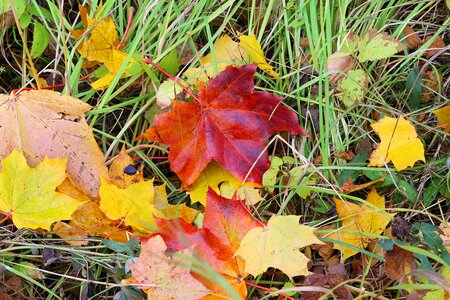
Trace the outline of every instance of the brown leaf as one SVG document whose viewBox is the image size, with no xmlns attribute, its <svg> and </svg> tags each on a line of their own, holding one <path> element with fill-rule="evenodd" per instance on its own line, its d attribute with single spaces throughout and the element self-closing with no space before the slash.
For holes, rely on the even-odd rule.
<svg viewBox="0 0 450 300">
<path fill-rule="evenodd" d="M 408 283 L 412 284 L 416 282 L 411 273 L 417 269 L 417 267 L 413 253 L 408 251 L 401 248 L 396 245 L 394 245 L 393 249 L 389 251 L 386 251 L 384 257 L 386 261 L 385 264 L 385 272 L 388 277 L 401 283 Z"/>
<path fill-rule="evenodd" d="M 0 135 L 2 142 L 0 146 L 0 159 L 6 158 L 16 147 L 23 152 L 29 165 L 33 167 L 39 164 L 44 157 L 55 158 L 68 158 L 67 167 L 68 177 L 75 186 L 91 197 L 97 197 L 100 184 L 100 175 L 108 177 L 107 170 L 103 162 L 103 155 L 95 140 L 91 129 L 84 118 L 84 113 L 92 108 L 91 106 L 70 96 L 47 90 L 22 91 L 15 95 L 0 95 Z"/>
<path fill-rule="evenodd" d="M 75 226 L 72 226 L 63 222 L 57 222 L 54 226 L 52 231 L 57 235 L 63 239 L 65 240 L 65 242 L 72 246 L 77 247 L 85 245 L 89 244 L 87 240 L 77 240 L 80 239 L 85 239 L 88 237 L 88 233 L 80 228 Z"/>
<path fill-rule="evenodd" d="M 445 47 L 445 44 L 443 40 L 440 36 L 437 36 L 424 53 L 424 55 L 428 58 L 432 57 Z M 431 39 L 433 37 L 431 36 L 427 36 L 424 40 L 423 42 L 425 43 Z"/>
<path fill-rule="evenodd" d="M 444 83 L 443 82 L 443 80 L 442 73 L 438 71 L 436 72 L 432 70 L 428 71 L 426 71 L 422 75 L 423 84 L 422 91 L 422 101 L 424 102 L 428 102 L 432 100 L 433 98 L 433 91 L 439 92 L 440 84 Z"/>
<path fill-rule="evenodd" d="M 407 49 L 416 49 L 423 44 L 423 41 L 414 30 L 410 26 L 406 26 L 403 31 L 403 36 L 404 34 L 405 38 Z"/>
<path fill-rule="evenodd" d="M 341 186 L 342 191 L 345 193 L 350 193 L 361 190 L 365 188 L 369 187 L 379 182 L 383 182 L 384 181 L 384 177 L 382 177 L 382 178 L 362 184 L 354 184 L 351 178 Z"/>
<path fill-rule="evenodd" d="M 335 83 L 344 76 L 342 73 L 346 73 L 354 68 L 354 61 L 352 57 L 349 53 L 341 52 L 337 51 L 328 57 L 328 71 L 331 75 L 329 77 L 329 83 Z"/>
</svg>

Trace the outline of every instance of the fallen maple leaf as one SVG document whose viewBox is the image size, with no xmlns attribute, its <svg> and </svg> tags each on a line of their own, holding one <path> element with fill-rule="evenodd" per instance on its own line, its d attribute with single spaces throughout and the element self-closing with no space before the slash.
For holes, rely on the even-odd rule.
<svg viewBox="0 0 450 300">
<path fill-rule="evenodd" d="M 415 260 L 416 260 L 413 253 L 402 248 L 396 245 L 394 245 L 392 250 L 386 251 L 384 255 L 385 261 L 385 271 L 387 276 L 392 279 L 404 284 L 413 284 L 417 282 L 411 273 L 418 269 Z"/>
<path fill-rule="evenodd" d="M 436 116 L 438 118 L 439 124 L 440 125 L 443 127 L 445 132 L 449 133 L 450 131 L 450 106 L 446 106 L 439 109 L 433 111 L 433 112 Z"/>
<path fill-rule="evenodd" d="M 91 106 L 77 99 L 56 92 L 44 90 L 34 90 L 30 91 L 23 91 L 15 95 L 0 95 L 0 135 L 2 142 L 0 146 L 0 159 L 6 157 L 16 147 L 23 152 L 29 165 L 33 167 L 40 163 L 44 157 L 54 158 L 63 157 L 68 158 L 67 165 L 68 177 L 75 186 L 91 197 L 97 197 L 100 184 L 100 175 L 108 177 L 107 170 L 103 162 L 103 155 L 96 142 L 91 129 L 85 120 L 84 113 L 92 108 Z"/>
<path fill-rule="evenodd" d="M 203 224 L 203 228 L 199 229 L 181 219 L 165 220 L 157 218 L 158 232 L 163 238 L 170 250 L 178 251 L 187 247 L 194 246 L 194 251 L 199 257 L 203 261 L 207 263 L 215 270 L 228 280 L 238 293 L 245 291 L 245 284 L 241 279 L 247 275 L 244 271 L 244 264 L 243 260 L 235 255 L 243 237 L 250 229 L 261 226 L 259 222 L 254 221 L 249 213 L 246 209 L 242 201 L 231 201 L 218 195 L 211 188 L 207 195 L 207 201 Z M 221 289 L 206 278 L 199 278 L 207 287 L 216 291 Z M 246 294 L 241 294 L 244 298 Z"/>
<path fill-rule="evenodd" d="M 100 188 L 100 209 L 105 213 L 107 217 L 113 220 L 124 219 L 126 225 L 132 226 L 144 232 L 153 232 L 157 227 L 153 216 L 169 219 L 182 217 L 191 222 L 199 212 L 183 204 L 177 205 L 169 205 L 165 189 L 165 185 L 157 186 L 153 186 L 153 179 L 144 181 L 142 172 L 138 171 L 134 174 L 127 174 L 124 169 L 134 162 L 132 160 L 123 148 L 110 167 L 109 174 L 111 178 L 111 184 L 102 178 L 102 184 Z"/>
<path fill-rule="evenodd" d="M 263 51 L 261 46 L 259 42 L 253 34 L 249 36 L 240 34 L 239 36 L 240 40 L 239 46 L 244 49 L 249 55 L 253 63 L 257 63 L 259 68 L 274 78 L 278 78 L 279 76 L 267 62 Z"/>
<path fill-rule="evenodd" d="M 388 214 L 384 211 L 385 207 L 385 198 L 378 195 L 374 187 L 368 195 L 366 201 L 370 204 L 377 208 L 375 209 L 365 205 L 359 205 L 338 199 L 334 199 L 338 216 L 342 219 L 342 226 L 337 233 L 333 233 L 329 237 L 357 247 L 363 249 L 365 249 L 369 242 L 369 237 L 363 235 L 366 233 L 381 234 L 392 218 L 392 215 Z M 358 253 L 359 251 L 334 242 L 334 249 L 337 249 L 341 251 L 344 260 Z"/>
<path fill-rule="evenodd" d="M 421 141 L 417 138 L 417 134 L 415 129 L 411 123 L 402 117 L 397 118 L 385 117 L 375 123 L 370 125 L 379 136 L 381 141 L 377 149 L 372 152 L 370 159 L 369 166 L 376 166 L 381 167 L 392 161 L 397 171 L 400 171 L 414 164 L 417 160 L 425 161 L 424 152 L 424 147 Z"/>
<path fill-rule="evenodd" d="M 167 247 L 160 235 L 157 235 L 146 242 L 142 244 L 142 249 L 137 262 L 129 265 L 133 278 L 148 295 L 148 299 L 160 300 L 173 299 L 199 299 L 209 294 L 209 290 L 191 275 L 190 270 L 192 262 L 188 258 L 192 256 L 192 250 L 188 248 L 182 251 L 167 255 L 165 252 Z"/>
<path fill-rule="evenodd" d="M 12 153 L 1 162 L 2 168 L 0 175 L 0 211 L 11 216 L 16 227 L 20 229 L 26 227 L 32 229 L 43 228 L 41 229 L 50 230 L 50 226 L 57 221 L 70 219 L 71 215 L 83 202 L 55 191 L 56 187 L 63 182 L 66 177 L 65 169 L 67 159 L 63 158 L 50 159 L 46 158 L 37 166 L 32 169 L 28 166 L 24 156 L 15 148 Z"/>
<path fill-rule="evenodd" d="M 60 237 L 65 240 L 65 242 L 71 246 L 75 247 L 79 247 L 84 245 L 88 245 L 89 241 L 87 239 L 89 235 L 87 232 L 78 227 L 62 222 L 56 222 L 52 229 L 52 232 Z"/>
<path fill-rule="evenodd" d="M 280 98 L 267 92 L 254 91 L 253 76 L 256 70 L 256 65 L 248 65 L 240 67 L 229 67 L 209 82 L 208 87 L 200 90 L 198 102 L 173 102 L 173 110 L 156 116 L 154 125 L 141 136 L 153 141 L 164 143 L 170 147 L 169 158 L 171 168 L 180 178 L 185 186 L 191 185 L 212 159 L 218 162 L 241 182 L 245 179 L 250 182 L 261 183 L 262 176 L 269 166 L 268 156 L 265 147 L 265 140 L 275 133 L 282 131 L 288 131 L 294 134 L 307 135 L 304 129 L 299 126 L 296 114 L 280 104 Z"/>
<path fill-rule="evenodd" d="M 81 38 L 83 35 L 87 34 L 87 39 L 81 42 L 77 49 L 79 53 L 92 63 L 91 67 L 97 63 L 103 63 L 109 71 L 110 73 L 104 76 L 90 85 L 95 89 L 102 89 L 108 86 L 111 82 L 128 56 L 128 54 L 122 51 L 117 49 L 119 42 L 119 37 L 116 30 L 114 20 L 110 15 L 104 18 L 91 18 L 88 14 L 88 10 L 80 5 L 80 13 L 84 29 L 80 30 L 76 30 L 72 31 L 73 36 L 77 39 Z M 127 66 L 127 70 L 130 70 L 135 60 L 131 57 Z M 129 72 L 125 71 L 122 77 L 127 77 L 133 75 Z"/>
<path fill-rule="evenodd" d="M 278 268 L 291 278 L 295 276 L 304 275 L 308 275 L 308 271 L 307 264 L 309 260 L 304 254 L 300 253 L 299 249 L 312 244 L 324 244 L 312 233 L 315 229 L 311 227 L 299 224 L 300 216 L 293 216 L 272 216 L 268 222 L 267 227 L 257 227 L 249 230 L 242 240 L 236 255 L 242 257 L 245 261 L 245 271 L 254 276 L 260 275 L 270 267 Z"/>
<path fill-rule="evenodd" d="M 210 162 L 197 179 L 188 189 L 192 203 L 199 202 L 204 205 L 206 204 L 206 196 L 209 188 L 211 188 L 218 194 L 226 198 L 231 199 L 236 191 L 236 197 L 241 200 L 245 199 L 251 204 L 255 204 L 263 199 L 258 192 L 259 190 L 254 188 L 255 184 L 247 182 L 243 184 L 230 173 L 222 168 L 215 162 Z M 246 199 L 247 195 L 250 199 Z"/>
<path fill-rule="evenodd" d="M 156 224 L 152 212 L 154 209 L 153 205 L 154 197 L 154 191 L 153 180 L 154 179 L 133 184 L 124 189 L 119 188 L 113 184 L 110 184 L 102 178 L 102 184 L 100 188 L 100 209 L 105 213 L 107 217 L 113 220 L 118 220 L 123 218 L 126 225 L 134 227 L 144 232 L 153 232 L 156 228 Z"/>
<path fill-rule="evenodd" d="M 190 68 L 184 72 L 188 82 L 189 83 L 198 87 L 199 83 L 206 84 L 209 80 L 209 78 L 214 77 L 228 67 L 228 66 L 243 63 L 243 58 L 245 55 L 245 51 L 239 47 L 238 43 L 232 40 L 228 35 L 224 34 L 215 41 L 212 52 L 203 57 L 199 58 L 201 67 L 194 68 Z"/>
</svg>

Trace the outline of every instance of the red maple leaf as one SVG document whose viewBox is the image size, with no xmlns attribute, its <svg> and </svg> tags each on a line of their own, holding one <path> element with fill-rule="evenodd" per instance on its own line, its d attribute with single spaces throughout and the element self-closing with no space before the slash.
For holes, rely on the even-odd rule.
<svg viewBox="0 0 450 300">
<path fill-rule="evenodd" d="M 163 238 L 169 250 L 180 251 L 195 244 L 195 250 L 201 257 L 218 271 L 228 275 L 242 275 L 243 270 L 234 256 L 239 247 L 241 241 L 247 232 L 252 228 L 262 226 L 262 224 L 254 220 L 246 208 L 244 201 L 234 201 L 217 195 L 215 191 L 210 188 L 207 195 L 207 203 L 204 216 L 203 227 L 199 229 L 179 218 L 169 220 L 165 219 L 155 218 L 158 228 L 158 232 Z"/>
<path fill-rule="evenodd" d="M 251 215 L 245 207 L 244 201 L 235 201 L 224 198 L 218 195 L 210 188 L 207 195 L 207 203 L 204 217 L 203 228 L 199 229 L 179 218 L 170 220 L 155 218 L 158 228 L 158 232 L 163 238 L 169 250 L 176 251 L 180 251 L 188 247 L 194 246 L 194 252 L 203 261 L 207 263 L 230 282 L 237 282 L 236 287 L 237 290 L 241 289 L 245 290 L 245 284 L 240 280 L 248 274 L 244 274 L 244 261 L 239 257 L 234 256 L 239 247 L 241 241 L 247 232 L 252 228 L 262 226 L 262 224 L 254 220 Z M 203 274 L 197 274 L 198 279 L 209 288 L 214 289 L 208 279 L 200 277 Z"/>
<path fill-rule="evenodd" d="M 253 77 L 258 65 L 247 65 L 238 67 L 229 67 L 211 80 L 206 88 L 201 88 L 196 102 L 187 102 L 173 101 L 173 109 L 169 112 L 156 115 L 154 125 L 141 136 L 153 141 L 164 143 L 170 147 L 169 160 L 172 169 L 179 177 L 186 186 L 192 184 L 211 160 L 215 160 L 236 177 L 243 182 L 248 173 L 247 181 L 261 183 L 263 174 L 269 167 L 268 153 L 265 149 L 265 142 L 273 134 L 287 130 L 293 134 L 307 135 L 304 129 L 299 126 L 297 114 L 280 104 L 281 98 L 268 92 L 254 91 Z"/>
</svg>

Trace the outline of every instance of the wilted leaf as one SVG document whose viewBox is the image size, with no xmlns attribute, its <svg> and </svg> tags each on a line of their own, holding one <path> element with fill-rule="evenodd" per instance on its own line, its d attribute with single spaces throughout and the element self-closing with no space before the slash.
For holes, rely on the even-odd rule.
<svg viewBox="0 0 450 300">
<path fill-rule="evenodd" d="M 188 249 L 168 255 L 165 252 L 167 248 L 161 236 L 157 235 L 143 244 L 141 252 L 137 262 L 129 265 L 134 279 L 141 285 L 140 287 L 146 291 L 149 300 L 184 299 L 200 299 L 211 292 L 190 274 L 190 270 L 192 262 L 188 258 L 192 256 L 192 251 Z"/>
<path fill-rule="evenodd" d="M 88 202 L 79 207 L 72 215 L 72 218 L 69 224 L 71 227 L 80 229 L 80 231 L 88 233 L 91 236 L 101 236 L 119 242 L 126 243 L 131 237 L 131 233 L 120 228 L 120 221 L 114 221 L 106 217 L 106 216 L 100 209 L 99 205 L 94 202 Z"/>
<path fill-rule="evenodd" d="M 348 53 L 339 51 L 334 53 L 328 57 L 328 71 L 330 75 L 329 80 L 330 83 L 335 83 L 344 76 L 342 73 L 346 73 L 353 69 L 354 65 L 353 57 Z"/>
<path fill-rule="evenodd" d="M 358 69 L 356 70 L 351 70 L 347 73 L 347 77 L 341 79 L 338 83 L 338 88 L 343 92 L 340 94 L 338 94 L 338 98 L 343 101 L 344 105 L 348 107 L 353 105 L 364 100 L 365 96 L 367 92 L 368 83 L 368 79 L 363 69 Z"/>
<path fill-rule="evenodd" d="M 443 40 L 440 36 L 436 36 L 428 48 L 424 53 L 424 55 L 428 58 L 430 58 L 436 54 L 444 48 L 445 48 L 445 44 Z M 428 36 L 424 39 L 423 43 L 425 43 L 429 41 L 429 40 L 433 38 L 432 36 Z"/>
<path fill-rule="evenodd" d="M 67 166 L 68 177 L 75 186 L 81 189 L 88 195 L 92 197 L 97 197 L 100 184 L 100 175 L 107 177 L 107 170 L 103 162 L 103 155 L 96 142 L 91 129 L 85 120 L 84 113 L 92 108 L 89 105 L 69 96 L 46 90 L 35 90 L 31 91 L 23 91 L 15 95 L 0 95 L 0 135 L 2 142 L 0 146 L 0 158 L 4 158 L 16 148 L 23 152 L 29 165 L 33 167 L 40 163 L 46 157 L 53 158 L 68 157 Z"/>
<path fill-rule="evenodd" d="M 421 89 L 421 94 L 423 101 L 424 102 L 428 102 L 432 100 L 433 100 L 433 94 L 439 94 L 443 81 L 443 78 L 442 73 L 437 70 L 430 70 L 424 72 L 422 80 L 424 84 L 423 85 Z"/>
<path fill-rule="evenodd" d="M 56 187 L 63 182 L 66 177 L 65 171 L 67 159 L 60 158 L 54 159 L 45 158 L 40 164 L 33 168 L 29 167 L 23 155 L 15 148 L 12 153 L 1 162 L 2 168 L 0 175 L 0 211 L 6 214 L 10 214 L 15 225 L 18 229 L 26 227 L 33 229 L 40 228 L 50 230 L 50 225 L 57 221 L 70 219 L 72 212 L 76 210 L 83 202 L 55 191 Z"/>
<path fill-rule="evenodd" d="M 363 249 L 365 249 L 369 242 L 370 237 L 363 235 L 366 233 L 381 234 L 391 219 L 393 217 L 384 211 L 385 205 L 384 197 L 379 196 L 373 187 L 371 191 L 368 195 L 366 201 L 370 204 L 377 208 L 375 209 L 365 205 L 359 205 L 338 199 L 334 199 L 336 206 L 336 210 L 338 215 L 342 221 L 342 226 L 338 231 L 338 232 L 331 235 L 329 237 L 357 247 Z M 335 243 L 333 248 L 341 251 L 344 260 L 358 253 L 357 250 Z"/>
<path fill-rule="evenodd" d="M 354 184 L 351 178 L 341 186 L 342 191 L 345 193 L 350 193 L 364 189 L 373 185 L 379 182 L 383 182 L 385 178 L 383 177 L 380 178 L 363 184 Z"/>
<path fill-rule="evenodd" d="M 239 36 L 240 40 L 239 46 L 243 48 L 249 55 L 253 63 L 257 63 L 259 68 L 274 78 L 278 78 L 279 76 L 267 62 L 265 58 L 264 53 L 261 46 L 259 42 L 254 35 L 248 36 L 240 34 Z"/>
<path fill-rule="evenodd" d="M 81 246 L 86 245 L 88 244 L 88 240 L 82 240 L 88 238 L 88 233 L 80 228 L 80 227 L 70 225 L 63 222 L 57 222 L 53 227 L 52 232 L 60 237 L 65 240 L 65 242 L 72 246 L 77 247 Z"/>
<path fill-rule="evenodd" d="M 411 273 L 417 269 L 416 260 L 413 253 L 395 245 L 394 245 L 393 249 L 385 252 L 384 256 L 385 260 L 385 271 L 387 276 L 392 279 L 400 283 L 407 284 L 414 284 L 415 280 Z"/>
<path fill-rule="evenodd" d="M 248 65 L 240 67 L 230 67 L 215 78 L 211 80 L 207 88 L 200 89 L 199 102 L 174 102 L 172 111 L 157 115 L 153 126 L 144 133 L 143 137 L 153 141 L 164 143 L 170 147 L 169 158 L 171 168 L 179 177 L 185 186 L 192 185 L 211 160 L 217 161 L 227 170 L 242 182 L 247 177 L 247 182 L 261 183 L 263 174 L 269 167 L 268 155 L 265 149 L 265 140 L 275 133 L 282 131 L 306 135 L 305 131 L 299 126 L 296 114 L 278 103 L 282 100 L 274 95 L 266 92 L 254 91 L 253 76 L 256 70 L 256 65 Z"/>
<path fill-rule="evenodd" d="M 406 26 L 403 31 L 403 34 L 405 37 L 407 49 L 416 49 L 422 45 L 423 43 L 423 41 L 414 30 L 410 26 Z"/>
<path fill-rule="evenodd" d="M 436 116 L 438 118 L 439 124 L 440 125 L 443 127 L 445 132 L 449 133 L 450 131 L 450 106 L 446 106 L 439 109 L 433 111 L 433 112 Z"/>
<path fill-rule="evenodd" d="M 401 51 L 405 48 L 403 44 L 386 33 L 382 32 L 378 32 L 374 29 L 372 29 L 365 34 L 359 39 L 358 46 L 359 53 L 358 56 L 358 60 L 361 62 L 376 60 L 390 57 Z"/>
<path fill-rule="evenodd" d="M 293 216 L 272 216 L 266 227 L 256 227 L 249 230 L 242 240 L 239 248 L 236 254 L 245 260 L 245 271 L 256 277 L 265 271 L 270 267 L 278 268 L 290 277 L 302 275 L 308 275 L 308 271 L 307 264 L 309 260 L 305 255 L 299 252 L 299 249 L 312 244 L 323 244 L 313 233 L 314 228 L 298 224 L 300 217 L 292 215 Z"/>
<path fill-rule="evenodd" d="M 419 160 L 425 161 L 424 152 L 424 147 L 422 143 L 417 137 L 416 131 L 413 125 L 402 117 L 397 118 L 385 117 L 377 122 L 370 125 L 379 136 L 381 140 L 377 149 L 373 151 L 370 157 L 370 161 L 369 166 L 376 166 L 381 167 L 392 161 L 397 171 L 400 171 L 410 166 L 413 166 L 416 161 Z"/>
</svg>

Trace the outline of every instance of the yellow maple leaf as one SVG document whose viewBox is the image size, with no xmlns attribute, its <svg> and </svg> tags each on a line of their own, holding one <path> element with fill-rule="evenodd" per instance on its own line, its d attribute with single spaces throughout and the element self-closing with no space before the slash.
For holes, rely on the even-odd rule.
<svg viewBox="0 0 450 300">
<path fill-rule="evenodd" d="M 371 126 L 373 129 L 380 137 L 381 141 L 377 149 L 371 154 L 369 166 L 376 166 L 380 167 L 392 161 L 396 169 L 400 171 L 414 164 L 417 160 L 425 161 L 424 152 L 424 147 L 422 143 L 417 137 L 416 131 L 413 125 L 402 117 L 398 118 L 385 117 Z"/>
<path fill-rule="evenodd" d="M 200 58 L 201 67 L 187 69 L 184 74 L 187 78 L 188 83 L 197 86 L 201 83 L 206 84 L 209 80 L 209 78 L 214 77 L 228 66 L 238 64 L 243 62 L 243 58 L 245 55 L 245 51 L 239 47 L 238 43 L 234 42 L 228 35 L 223 34 L 214 44 L 212 53 Z"/>
<path fill-rule="evenodd" d="M 190 224 L 195 218 L 198 213 L 198 211 L 188 207 L 184 204 L 172 205 L 168 203 L 165 184 L 158 186 L 153 186 L 153 179 L 149 180 L 144 180 L 142 172 L 139 170 L 134 174 L 129 174 L 125 173 L 124 168 L 134 163 L 131 158 L 123 148 L 110 167 L 109 174 L 112 182 L 107 182 L 103 177 L 99 193 L 100 195 L 100 208 L 109 219 L 114 220 L 123 219 L 126 225 L 131 226 L 143 232 L 153 232 L 156 228 L 154 216 L 161 218 L 170 219 L 181 217 Z"/>
<path fill-rule="evenodd" d="M 385 227 L 389 223 L 393 216 L 385 212 L 385 201 L 384 197 L 379 196 L 375 188 L 372 188 L 371 192 L 368 195 L 366 201 L 374 207 L 359 205 L 338 199 L 334 199 L 338 216 L 342 219 L 342 226 L 338 231 L 329 236 L 331 238 L 357 247 L 363 249 L 368 245 L 370 238 L 364 233 L 380 234 L 384 231 Z M 358 253 L 357 250 L 335 243 L 333 248 L 341 251 L 344 260 Z"/>
<path fill-rule="evenodd" d="M 433 112 L 436 116 L 438 118 L 439 124 L 443 126 L 445 132 L 449 133 L 450 131 L 450 106 L 446 106 L 444 107 L 433 111 Z"/>
<path fill-rule="evenodd" d="M 247 182 L 243 184 L 235 177 L 230 173 L 222 168 L 219 164 L 211 161 L 197 179 L 188 189 L 192 203 L 199 202 L 204 205 L 206 204 L 206 195 L 210 186 L 218 195 L 231 199 L 236 191 L 237 198 L 242 199 L 246 199 L 251 204 L 255 204 L 263 199 L 259 193 L 259 189 L 255 188 L 258 184 Z"/>
<path fill-rule="evenodd" d="M 57 158 L 53 159 L 45 158 L 40 164 L 33 168 L 29 167 L 24 156 L 15 148 L 8 157 L 1 161 L 2 170 L 0 174 L 0 211 L 11 216 L 16 227 L 20 229 L 25 227 L 33 229 L 41 228 L 46 230 L 50 229 L 51 224 L 57 221 L 70 219 L 71 215 L 85 201 L 80 201 L 55 191 L 56 187 L 64 181 L 66 177 L 65 171 L 67 158 Z"/>
<path fill-rule="evenodd" d="M 312 244 L 324 244 L 312 233 L 315 229 L 311 227 L 299 224 L 300 216 L 290 215 L 292 216 L 272 216 L 268 222 L 267 227 L 256 227 L 249 230 L 242 240 L 239 248 L 236 254 L 245 260 L 245 272 L 255 276 L 259 275 L 265 271 L 270 267 L 278 268 L 290 277 L 302 275 L 308 275 L 308 271 L 307 264 L 309 259 L 298 250 Z"/>
<path fill-rule="evenodd" d="M 73 36 L 78 39 L 87 32 L 88 34 L 87 39 L 81 42 L 77 49 L 79 53 L 89 61 L 91 62 L 91 67 L 97 63 L 103 63 L 109 71 L 110 73 L 104 76 L 91 84 L 94 89 L 101 89 L 107 87 L 111 82 L 128 56 L 128 54 L 118 49 L 117 46 L 119 43 L 119 37 L 116 30 L 114 20 L 112 17 L 108 16 L 104 18 L 91 18 L 88 14 L 88 10 L 80 5 L 80 13 L 84 29 L 72 31 Z M 129 70 L 135 60 L 131 57 L 126 69 Z M 125 71 L 122 77 L 127 77 L 131 76 L 131 73 Z"/>
<path fill-rule="evenodd" d="M 100 195 L 100 209 L 105 213 L 107 217 L 113 220 L 123 219 L 126 225 L 134 227 L 139 230 L 145 232 L 153 232 L 156 228 L 156 223 L 153 216 L 154 204 L 154 191 L 153 180 L 144 181 L 133 184 L 124 189 L 122 189 L 113 184 L 108 183 L 102 176 L 101 180 Z"/>
<path fill-rule="evenodd" d="M 261 46 L 259 42 L 254 35 L 246 36 L 248 35 L 239 35 L 240 41 L 239 46 L 243 48 L 247 52 L 254 63 L 258 63 L 258 67 L 268 74 L 274 78 L 278 78 L 279 76 L 267 62 L 265 58 L 264 53 Z"/>
</svg>

